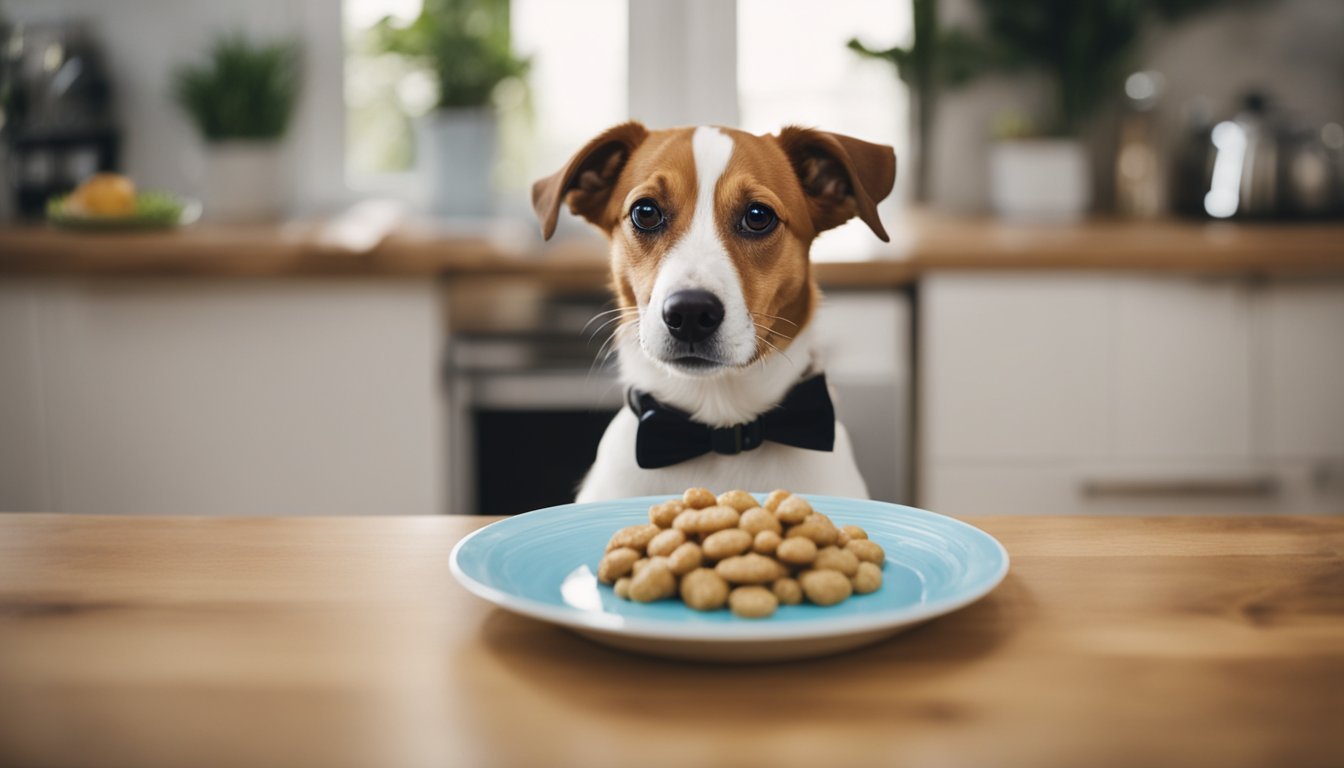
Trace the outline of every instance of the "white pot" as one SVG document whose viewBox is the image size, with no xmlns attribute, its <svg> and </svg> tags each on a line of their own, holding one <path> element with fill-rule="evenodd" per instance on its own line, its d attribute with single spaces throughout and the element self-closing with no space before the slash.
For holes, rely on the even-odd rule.
<svg viewBox="0 0 1344 768">
<path fill-rule="evenodd" d="M 436 213 L 447 216 L 489 216 L 494 208 L 494 194 L 493 175 L 497 157 L 498 137 L 498 119 L 493 107 L 436 109 L 417 122 L 419 164 L 429 173 L 431 193 L 431 208 Z"/>
<path fill-rule="evenodd" d="M 283 146 L 278 142 L 246 141 L 225 141 L 208 144 L 206 154 L 204 193 L 204 215 L 208 220 L 225 223 L 258 223 L 276 220 L 284 216 L 288 209 L 290 175 L 285 169 Z"/>
<path fill-rule="evenodd" d="M 1052 220 L 1071 220 L 1079 218 L 1087 212 L 1091 203 L 1091 175 L 1088 155 L 1082 143 L 1072 139 L 1033 139 L 995 142 L 991 150 L 991 200 L 995 212 L 1004 217 Z"/>
</svg>

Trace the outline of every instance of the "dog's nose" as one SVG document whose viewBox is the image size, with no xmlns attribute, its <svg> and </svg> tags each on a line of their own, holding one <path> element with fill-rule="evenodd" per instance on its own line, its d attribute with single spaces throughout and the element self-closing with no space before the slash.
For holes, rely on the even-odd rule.
<svg viewBox="0 0 1344 768">
<path fill-rule="evenodd" d="M 663 305 L 663 318 L 666 326 L 673 337 L 680 341 L 693 343 L 701 341 L 712 335 L 722 322 L 724 317 L 724 308 L 722 302 L 711 292 L 700 289 L 687 289 L 677 291 L 668 296 Z"/>
</svg>

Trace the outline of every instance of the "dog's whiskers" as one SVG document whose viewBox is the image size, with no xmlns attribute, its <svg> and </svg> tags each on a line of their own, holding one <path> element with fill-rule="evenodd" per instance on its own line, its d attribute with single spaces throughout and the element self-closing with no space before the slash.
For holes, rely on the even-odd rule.
<svg viewBox="0 0 1344 768">
<path fill-rule="evenodd" d="M 771 320 L 775 320 L 787 323 L 791 325 L 796 329 L 801 328 L 798 324 L 786 318 L 765 313 L 751 312 L 750 314 Z"/>
<path fill-rule="evenodd" d="M 580 333 L 586 332 L 590 326 L 604 316 L 619 313 L 638 313 L 638 307 L 618 307 L 613 309 L 600 312 L 594 315 L 581 329 Z M 592 335 L 596 336 L 596 332 Z"/>
<path fill-rule="evenodd" d="M 780 337 L 786 340 L 793 340 L 793 337 L 775 330 L 774 330 L 768 326 L 753 321 L 753 325 L 762 330 L 766 331 L 767 335 L 772 334 Z"/>
<path fill-rule="evenodd" d="M 629 316 L 616 316 L 618 317 L 608 319 L 604 322 L 588 336 L 588 341 L 590 342 L 606 328 L 615 323 L 619 323 L 623 320 L 629 319 Z"/>
<path fill-rule="evenodd" d="M 792 366 L 796 367 L 792 360 L 784 351 L 772 344 L 763 337 L 757 334 L 756 337 L 759 341 L 767 346 L 781 356 Z M 762 355 L 761 360 L 765 359 Z"/>
</svg>

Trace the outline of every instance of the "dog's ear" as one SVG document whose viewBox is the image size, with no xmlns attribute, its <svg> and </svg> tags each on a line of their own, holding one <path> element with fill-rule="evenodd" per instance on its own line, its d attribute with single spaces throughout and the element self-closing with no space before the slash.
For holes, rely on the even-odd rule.
<svg viewBox="0 0 1344 768">
<path fill-rule="evenodd" d="M 788 156 L 807 196 L 809 211 L 816 231 L 821 232 L 838 226 L 856 215 L 883 241 L 890 241 L 878 215 L 876 204 L 892 191 L 896 173 L 896 156 L 891 146 L 874 144 L 839 134 L 792 126 L 782 129 L 777 140 Z"/>
<path fill-rule="evenodd" d="M 647 138 L 648 130 L 638 122 L 632 121 L 612 127 L 593 139 L 572 157 L 559 172 L 535 182 L 532 189 L 533 207 L 541 223 L 543 238 L 548 239 L 554 234 L 561 202 L 567 201 L 571 212 L 603 227 L 601 216 L 623 167 L 633 152 Z"/>
</svg>

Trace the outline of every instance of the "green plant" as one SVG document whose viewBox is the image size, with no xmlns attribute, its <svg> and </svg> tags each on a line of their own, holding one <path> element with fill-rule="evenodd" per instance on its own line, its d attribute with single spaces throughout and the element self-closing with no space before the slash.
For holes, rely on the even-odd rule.
<svg viewBox="0 0 1344 768">
<path fill-rule="evenodd" d="M 299 45 L 293 41 L 253 43 L 240 33 L 221 36 L 213 44 L 204 63 L 178 68 L 173 77 L 173 94 L 177 102 L 189 115 L 205 139 L 214 142 L 232 139 L 255 140 L 277 140 L 287 131 L 300 88 Z"/>
<path fill-rule="evenodd" d="M 426 0 L 419 16 L 407 26 L 397 27 L 390 18 L 382 20 L 374 29 L 376 45 L 382 51 L 404 55 L 422 64 L 436 75 L 439 91 L 436 105 L 440 108 L 488 106 L 496 86 L 505 79 L 524 76 L 529 68 L 529 61 L 514 54 L 510 46 L 508 0 Z"/>
<path fill-rule="evenodd" d="M 885 49 L 872 49 L 857 38 L 849 40 L 848 47 L 860 55 L 888 62 L 912 91 L 911 116 L 916 148 L 913 158 L 914 198 L 922 202 L 928 198 L 927 157 L 930 153 L 933 113 L 938 93 L 944 87 L 955 87 L 970 81 L 984 66 L 980 59 L 984 51 L 976 40 L 960 30 L 939 28 L 937 0 L 912 0 L 913 24 L 913 41 L 909 47 L 898 46 Z"/>
<path fill-rule="evenodd" d="M 1053 127 L 1047 132 L 1060 135 L 1078 135 L 1098 106 L 1118 91 L 1117 87 L 1129 67 L 1142 32 L 1154 21 L 1172 21 L 1228 0 L 1002 0 L 978 0 L 986 32 L 982 42 L 984 68 L 1008 70 L 1035 69 L 1046 73 L 1055 91 L 1056 114 L 1044 123 Z"/>
<path fill-rule="evenodd" d="M 914 0 L 915 37 L 912 47 L 873 51 L 855 39 L 848 45 L 858 53 L 890 61 L 926 107 L 936 90 L 962 85 L 987 72 L 1043 71 L 1049 78 L 1055 93 L 1055 114 L 1039 121 L 1053 135 L 1078 135 L 1098 106 L 1117 91 L 1116 87 L 1126 71 L 1143 32 L 1153 21 L 1172 21 L 1216 5 L 1255 0 L 978 0 L 984 32 L 939 28 L 936 0 Z"/>
</svg>

